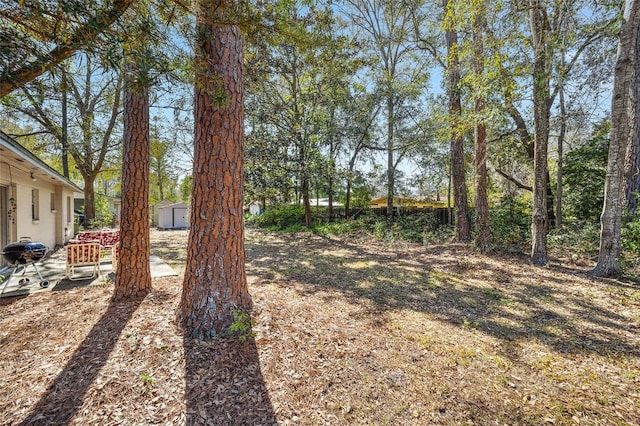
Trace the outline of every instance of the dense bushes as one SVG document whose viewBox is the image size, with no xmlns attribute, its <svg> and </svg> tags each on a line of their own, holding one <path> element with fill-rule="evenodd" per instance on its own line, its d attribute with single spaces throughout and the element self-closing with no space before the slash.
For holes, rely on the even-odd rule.
<svg viewBox="0 0 640 426">
<path fill-rule="evenodd" d="M 300 204 L 287 204 L 289 205 L 274 206 L 267 208 L 261 215 L 251 216 L 247 219 L 247 223 L 273 231 L 280 231 L 295 232 L 304 229 L 305 217 L 304 207 Z M 312 218 L 314 223 L 322 220 L 323 216 L 323 212 L 312 206 Z"/>
<path fill-rule="evenodd" d="M 567 218 L 572 217 L 577 220 L 597 223 L 603 208 L 604 196 L 603 190 L 607 166 L 609 135 L 610 126 L 606 123 L 597 126 L 592 137 L 587 142 L 568 153 L 565 158 L 563 183 L 564 183 L 563 201 L 567 214 Z"/>
<path fill-rule="evenodd" d="M 598 253 L 599 245 L 599 237 L 600 229 L 599 224 L 588 221 L 582 221 L 578 222 L 566 222 L 561 230 L 551 230 L 548 236 L 548 247 L 561 253 L 569 254 L 573 257 L 595 259 Z"/>
<path fill-rule="evenodd" d="M 407 241 L 426 245 L 444 243 L 451 240 L 454 235 L 454 229 L 450 226 L 440 225 L 434 215 L 428 212 L 396 217 L 391 219 L 371 213 L 362 215 L 354 219 L 329 222 L 325 220 L 326 209 L 313 207 L 313 227 L 308 231 L 323 235 L 334 234 L 352 234 L 365 232 L 373 237 L 388 241 Z M 496 206 L 490 210 L 490 221 L 492 245 L 498 251 L 514 251 L 525 253 L 529 250 L 531 242 L 531 209 L 529 203 L 519 198 L 505 198 Z M 548 236 L 548 248 L 554 252 L 554 256 L 596 260 L 599 246 L 599 224 L 588 221 L 579 221 L 575 220 L 566 221 L 561 230 L 551 229 Z M 246 223 L 273 231 L 295 232 L 308 230 L 304 227 L 304 210 L 302 205 L 285 205 L 267 209 L 262 215 L 249 217 Z M 623 228 L 623 261 L 627 268 L 634 269 L 640 265 L 640 216 L 636 216 L 633 220 L 628 221 Z"/>
<path fill-rule="evenodd" d="M 397 217 L 390 221 L 387 217 L 370 214 L 365 214 L 354 219 L 329 222 L 325 220 L 325 210 L 312 207 L 313 217 L 313 225 L 310 231 L 321 235 L 353 233 L 365 231 L 379 238 L 387 240 L 399 240 L 423 243 L 427 244 L 435 241 L 441 242 L 452 233 L 449 227 L 440 227 L 434 215 L 429 212 Z M 273 231 L 295 232 L 304 230 L 304 210 L 302 205 L 286 205 L 268 208 L 262 215 L 249 217 L 246 223 Z"/>
<path fill-rule="evenodd" d="M 440 225 L 436 217 L 430 212 L 425 212 L 402 216 L 397 216 L 392 219 L 371 213 L 362 215 L 354 219 L 329 222 L 325 220 L 325 209 L 313 207 L 313 226 L 309 231 L 323 235 L 352 233 L 365 231 L 378 238 L 386 240 L 399 240 L 426 244 L 441 243 L 450 240 L 454 234 L 452 227 Z M 531 215 L 529 206 L 523 201 L 515 199 L 506 199 L 490 212 L 490 221 L 492 232 L 493 244 L 500 248 L 513 248 L 520 249 L 530 241 L 530 227 Z M 249 217 L 246 223 L 272 231 L 296 232 L 305 230 L 304 223 L 304 210 L 302 205 L 282 205 L 268 208 L 262 215 Z"/>
<path fill-rule="evenodd" d="M 530 244 L 531 238 L 531 210 L 530 205 L 520 198 L 510 197 L 504 197 L 499 204 L 490 210 L 489 218 L 491 233 L 492 244 L 499 248 L 521 247 Z"/>
</svg>

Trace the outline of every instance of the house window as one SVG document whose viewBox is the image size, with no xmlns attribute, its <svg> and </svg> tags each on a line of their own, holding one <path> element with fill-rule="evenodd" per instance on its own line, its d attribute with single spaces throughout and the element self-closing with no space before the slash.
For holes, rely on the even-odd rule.
<svg viewBox="0 0 640 426">
<path fill-rule="evenodd" d="M 56 212 L 55 194 L 53 193 L 51 193 L 50 196 L 50 208 L 51 212 Z"/>
<path fill-rule="evenodd" d="M 39 190 L 37 189 L 32 189 L 32 220 L 36 221 L 39 220 Z"/>
<path fill-rule="evenodd" d="M 72 221 L 72 212 L 73 214 L 71 207 L 71 197 L 68 196 L 67 199 L 67 223 L 71 223 Z"/>
</svg>

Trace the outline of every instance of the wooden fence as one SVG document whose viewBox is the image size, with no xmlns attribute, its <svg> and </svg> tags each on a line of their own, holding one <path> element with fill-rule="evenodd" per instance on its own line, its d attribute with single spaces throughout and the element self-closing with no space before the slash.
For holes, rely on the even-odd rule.
<svg viewBox="0 0 640 426">
<path fill-rule="evenodd" d="M 429 213 L 433 214 L 441 225 L 453 225 L 454 221 L 453 208 L 435 208 L 429 207 L 421 208 L 413 206 L 393 206 L 394 216 L 407 216 L 411 215 Z M 382 216 L 387 216 L 388 212 L 386 207 L 382 207 L 378 208 L 369 208 L 374 214 Z"/>
</svg>

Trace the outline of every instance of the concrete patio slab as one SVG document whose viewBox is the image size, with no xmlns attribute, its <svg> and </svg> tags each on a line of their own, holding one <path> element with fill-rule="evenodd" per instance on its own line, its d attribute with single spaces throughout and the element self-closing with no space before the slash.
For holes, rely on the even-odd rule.
<svg viewBox="0 0 640 426">
<path fill-rule="evenodd" d="M 39 278 L 33 265 L 29 265 L 23 270 L 19 270 L 12 277 L 5 287 L 5 281 L 11 271 L 9 267 L 0 270 L 0 292 L 4 288 L 1 298 L 8 297 L 21 296 L 44 291 L 58 291 L 73 288 L 84 287 L 112 282 L 115 278 L 111 260 L 107 258 L 100 263 L 100 273 L 97 277 L 91 278 L 92 266 L 82 267 L 77 267 L 75 276 L 81 279 L 70 280 L 66 278 L 66 255 L 64 250 L 58 250 L 35 263 L 42 277 L 49 282 L 49 286 L 45 288 L 41 287 Z M 157 256 L 150 256 L 150 268 L 152 278 L 179 275 L 170 266 Z M 82 280 L 83 274 L 88 277 Z"/>
</svg>

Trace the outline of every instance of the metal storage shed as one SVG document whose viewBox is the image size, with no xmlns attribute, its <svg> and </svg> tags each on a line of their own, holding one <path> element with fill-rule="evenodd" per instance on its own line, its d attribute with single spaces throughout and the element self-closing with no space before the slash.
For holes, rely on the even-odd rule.
<svg viewBox="0 0 640 426">
<path fill-rule="evenodd" d="M 158 217 L 157 227 L 161 229 L 185 229 L 189 227 L 188 218 L 188 205 L 181 203 L 176 203 L 168 205 L 162 206 L 157 209 Z"/>
</svg>

